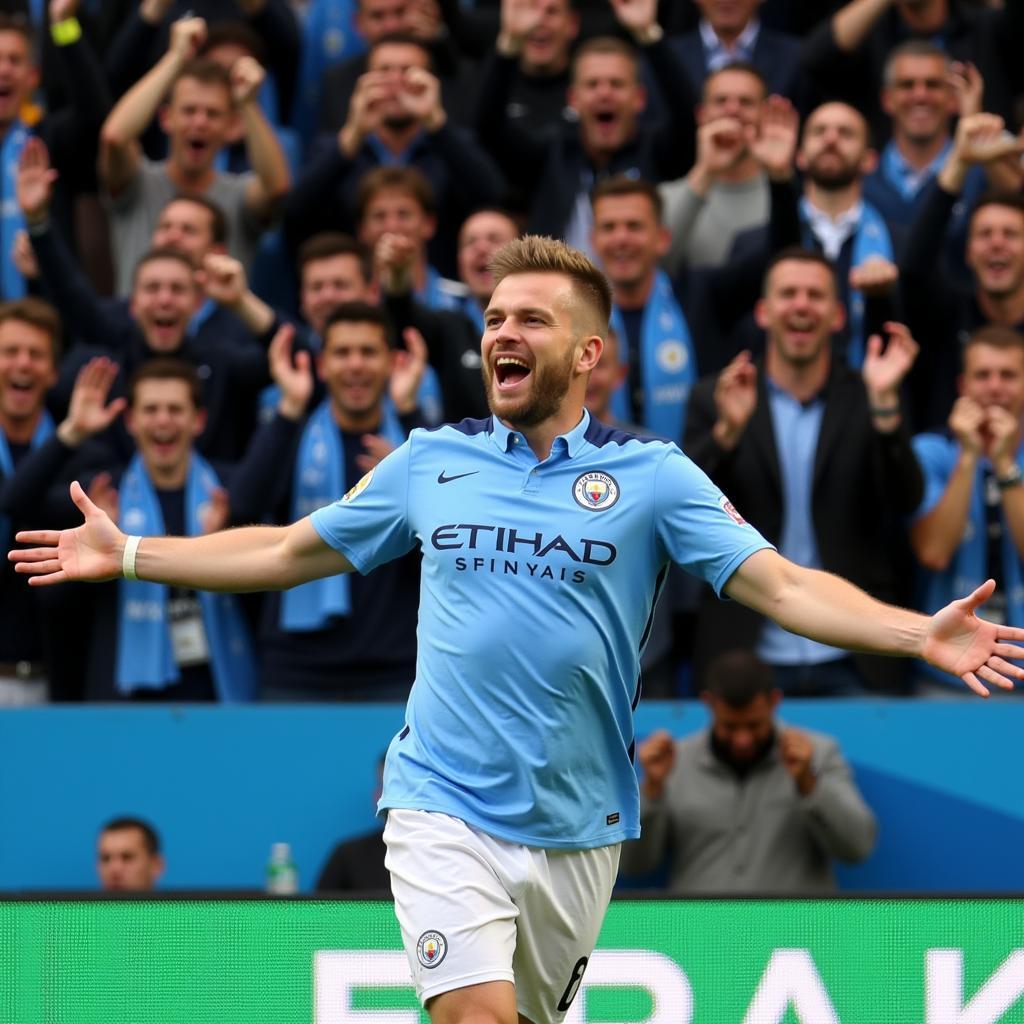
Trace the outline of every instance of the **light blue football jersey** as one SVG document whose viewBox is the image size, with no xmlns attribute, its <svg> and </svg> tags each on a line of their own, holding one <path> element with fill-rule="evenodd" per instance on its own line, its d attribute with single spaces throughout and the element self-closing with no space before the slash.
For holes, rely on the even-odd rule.
<svg viewBox="0 0 1024 1024">
<path fill-rule="evenodd" d="M 493 418 L 416 431 L 341 500 L 312 514 L 312 523 L 323 539 L 363 573 L 420 545 L 423 551 L 416 679 L 408 702 L 406 724 L 389 746 L 380 809 L 405 808 L 445 812 L 501 839 L 543 848 L 590 848 L 639 836 L 638 788 L 633 765 L 633 712 L 640 698 L 639 661 L 668 562 L 675 561 L 720 590 L 749 555 L 770 546 L 675 444 L 612 430 L 585 414 L 576 429 L 556 439 L 548 458 L 539 463 L 523 436 Z"/>
</svg>

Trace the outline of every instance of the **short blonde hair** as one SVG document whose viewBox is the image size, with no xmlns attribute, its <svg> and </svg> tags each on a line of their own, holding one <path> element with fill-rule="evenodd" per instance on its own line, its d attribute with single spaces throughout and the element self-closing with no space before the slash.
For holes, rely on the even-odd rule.
<svg viewBox="0 0 1024 1024">
<path fill-rule="evenodd" d="M 599 268 L 582 252 L 557 239 L 535 235 L 524 235 L 505 244 L 494 255 L 490 264 L 495 287 L 506 277 L 529 273 L 549 273 L 562 275 L 569 279 L 578 298 L 586 309 L 596 317 L 602 337 L 606 334 L 612 306 L 612 293 L 609 283 Z"/>
</svg>

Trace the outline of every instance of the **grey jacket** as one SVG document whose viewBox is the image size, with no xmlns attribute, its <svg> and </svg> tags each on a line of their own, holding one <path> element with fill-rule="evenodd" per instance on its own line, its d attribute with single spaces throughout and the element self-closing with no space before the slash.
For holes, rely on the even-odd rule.
<svg viewBox="0 0 1024 1024">
<path fill-rule="evenodd" d="M 877 829 L 875 817 L 861 796 L 836 741 L 827 735 L 807 731 L 813 743 L 812 768 L 818 781 L 810 795 L 802 797 L 775 749 L 742 780 L 712 754 L 708 729 L 676 742 L 676 757 L 662 797 L 655 802 L 641 797 L 641 839 L 623 843 L 620 872 L 630 876 L 655 870 L 670 850 L 669 890 L 673 893 L 816 895 L 836 891 L 831 861 L 857 862 L 866 858 L 874 847 Z"/>
</svg>

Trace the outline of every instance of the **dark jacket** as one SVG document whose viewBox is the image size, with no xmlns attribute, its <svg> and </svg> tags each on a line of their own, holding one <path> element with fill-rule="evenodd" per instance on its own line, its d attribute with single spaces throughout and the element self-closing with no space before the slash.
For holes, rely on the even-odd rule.
<svg viewBox="0 0 1024 1024">
<path fill-rule="evenodd" d="M 917 507 L 923 494 L 923 479 L 905 426 L 886 436 L 873 428 L 861 377 L 835 359 L 824 393 L 825 407 L 815 458 L 811 504 L 815 533 L 824 570 L 844 576 L 880 600 L 899 603 L 906 600 L 909 556 L 901 520 Z M 711 433 L 717 417 L 714 395 L 715 377 L 702 378 L 689 398 L 685 451 L 725 493 L 740 512 L 772 544 L 781 541 L 784 513 L 782 481 L 763 369 L 759 365 L 758 404 L 737 446 L 729 453 L 718 446 Z M 708 591 L 701 608 L 696 632 L 695 669 L 698 681 L 711 658 L 731 648 L 753 648 L 758 640 L 763 617 L 736 602 L 718 600 Z M 865 677 L 881 690 L 898 689 L 904 665 L 896 659 L 857 655 L 856 660 Z"/>
</svg>

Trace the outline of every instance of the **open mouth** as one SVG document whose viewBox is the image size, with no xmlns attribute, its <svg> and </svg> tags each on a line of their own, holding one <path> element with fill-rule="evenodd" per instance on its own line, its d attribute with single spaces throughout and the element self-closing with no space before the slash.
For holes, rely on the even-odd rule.
<svg viewBox="0 0 1024 1024">
<path fill-rule="evenodd" d="M 186 149 L 192 159 L 198 161 L 202 159 L 209 148 L 207 143 L 201 139 L 186 139 Z"/>
<path fill-rule="evenodd" d="M 607 128 L 615 124 L 618 115 L 612 111 L 600 111 L 595 114 L 596 123 L 602 127 Z"/>
<path fill-rule="evenodd" d="M 531 373 L 531 369 L 525 361 L 517 357 L 505 355 L 497 357 L 494 367 L 494 374 L 499 390 L 509 390 L 514 388 L 524 381 Z"/>
</svg>

